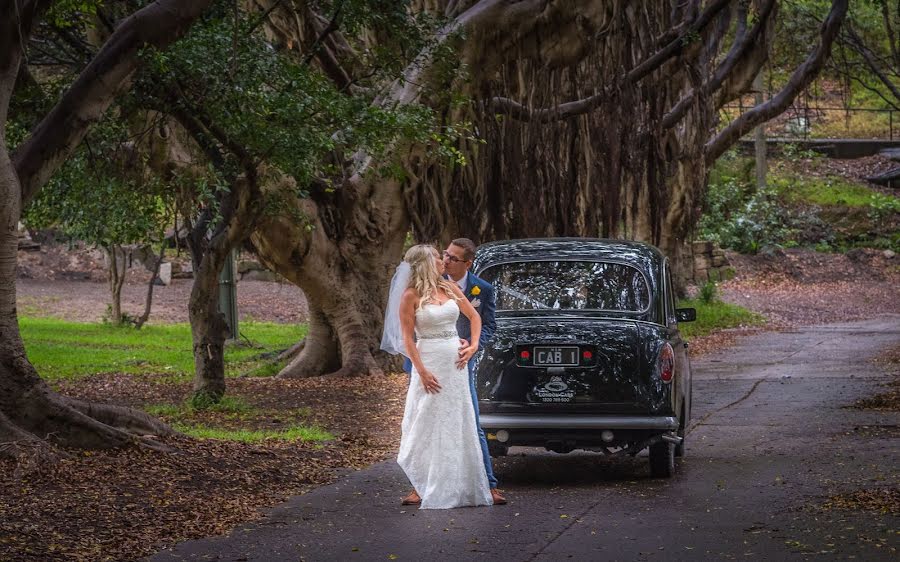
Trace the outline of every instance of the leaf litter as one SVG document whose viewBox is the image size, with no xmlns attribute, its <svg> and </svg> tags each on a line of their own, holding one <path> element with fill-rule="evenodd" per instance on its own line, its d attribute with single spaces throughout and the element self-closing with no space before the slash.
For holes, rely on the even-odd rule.
<svg viewBox="0 0 900 562">
<path fill-rule="evenodd" d="M 229 378 L 229 396 L 240 398 L 249 407 L 236 412 L 182 412 L 167 420 L 248 429 L 277 429 L 299 423 L 322 428 L 336 437 L 328 442 L 267 440 L 253 443 L 173 437 L 162 440 L 178 452 L 167 453 L 138 449 L 84 452 L 71 451 L 72 457 L 28 471 L 18 471 L 10 461 L 0 461 L 0 559 L 29 561 L 82 560 L 132 560 L 185 540 L 225 534 L 238 525 L 264 516 L 261 510 L 334 480 L 347 469 L 361 469 L 395 454 L 407 380 L 402 373 L 382 377 L 282 379 L 268 378 Z M 872 249 L 849 255 L 823 254 L 797 249 L 755 256 L 728 255 L 738 275 L 720 286 L 723 299 L 767 316 L 767 329 L 788 329 L 792 326 L 868 318 L 882 312 L 900 313 L 900 262 Z M 139 407 L 183 404 L 190 393 L 190 384 L 173 382 L 162 373 L 157 377 L 111 373 L 60 384 L 59 390 L 74 397 Z M 896 487 L 852 492 L 831 497 L 826 504 L 832 509 L 895 509 L 899 504 Z M 719 351 L 759 328 L 722 331 L 690 342 L 693 356 Z M 267 308 L 278 308 L 269 298 Z"/>
</svg>

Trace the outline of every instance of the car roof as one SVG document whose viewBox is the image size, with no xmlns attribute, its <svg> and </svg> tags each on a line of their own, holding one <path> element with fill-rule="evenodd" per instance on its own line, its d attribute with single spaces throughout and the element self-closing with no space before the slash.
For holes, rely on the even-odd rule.
<svg viewBox="0 0 900 562">
<path fill-rule="evenodd" d="M 635 241 L 592 238 L 532 238 L 489 242 L 479 246 L 473 268 L 476 275 L 485 268 L 496 263 L 516 261 L 544 261 L 550 259 L 615 261 L 629 264 L 654 277 L 664 258 L 660 250 L 649 244 Z"/>
</svg>

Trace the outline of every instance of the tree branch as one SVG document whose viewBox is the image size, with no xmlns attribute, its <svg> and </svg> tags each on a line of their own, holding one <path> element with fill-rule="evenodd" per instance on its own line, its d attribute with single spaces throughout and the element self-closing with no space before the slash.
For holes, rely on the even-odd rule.
<svg viewBox="0 0 900 562">
<path fill-rule="evenodd" d="M 337 5 L 334 13 L 327 26 L 316 33 L 317 37 L 309 48 L 309 53 L 303 58 L 303 64 L 308 64 L 313 57 L 317 58 L 323 69 L 339 90 L 343 91 L 351 85 L 352 80 L 349 74 L 344 68 L 331 49 L 325 43 L 338 28 L 343 8 L 343 1 Z M 307 15 L 306 20 L 311 30 L 316 31 L 318 18 L 311 8 L 307 7 Z"/>
<path fill-rule="evenodd" d="M 706 27 L 721 10 L 729 4 L 730 0 L 716 0 L 707 7 L 687 30 L 661 50 L 650 57 L 631 70 L 626 77 L 627 83 L 633 83 L 638 81 L 661 66 L 664 62 L 677 55 L 690 43 L 690 36 L 698 33 Z"/>
<path fill-rule="evenodd" d="M 846 68 L 842 68 L 832 59 L 831 69 L 849 81 L 854 81 L 866 90 L 870 91 L 895 110 L 900 111 L 900 99 L 896 98 L 892 99 L 886 96 L 883 91 L 869 84 L 860 77 L 861 72 L 853 72 Z M 849 67 L 850 63 L 843 61 L 844 65 Z"/>
<path fill-rule="evenodd" d="M 742 7 L 742 17 L 738 21 L 738 28 L 734 43 L 725 58 L 715 70 L 710 80 L 703 84 L 699 92 L 699 97 L 704 98 L 717 91 L 742 59 L 758 43 L 758 39 L 768 22 L 770 17 L 774 17 L 776 4 L 775 0 L 768 0 L 761 10 L 757 21 L 747 34 L 745 25 L 746 19 L 746 10 Z M 662 121 L 662 128 L 667 129 L 673 127 L 684 116 L 698 94 L 698 90 L 695 88 L 683 98 L 665 115 Z"/>
<path fill-rule="evenodd" d="M 5 2 L 0 3 L 0 13 L 9 14 L 15 14 L 16 17 L 12 17 L 8 21 L 12 23 L 18 22 L 18 29 L 13 35 L 23 42 L 28 38 L 35 23 L 44 13 L 49 7 L 52 2 L 51 0 L 8 0 Z"/>
<path fill-rule="evenodd" d="M 225 170 L 225 157 L 217 145 L 209 137 L 209 135 L 205 129 L 189 111 L 176 105 L 164 110 L 175 118 L 181 126 L 185 129 L 216 169 L 223 171 Z"/>
<path fill-rule="evenodd" d="M 94 49 L 87 43 L 80 38 L 76 36 L 69 30 L 53 24 L 50 28 L 62 41 L 82 57 L 82 62 L 89 61 L 94 55 Z"/>
<path fill-rule="evenodd" d="M 686 27 L 690 26 L 695 20 L 699 11 L 700 0 L 691 0 L 690 3 L 673 3 L 672 9 L 670 13 L 670 22 L 680 18 L 680 23 L 669 29 L 656 39 L 657 49 L 661 49 L 682 34 Z"/>
<path fill-rule="evenodd" d="M 754 128 L 784 111 L 801 91 L 811 83 L 825 62 L 847 12 L 849 0 L 833 0 L 832 7 L 821 28 L 819 44 L 812 50 L 805 61 L 795 71 L 783 89 L 770 100 L 753 108 L 739 117 L 705 145 L 706 163 L 711 164 L 742 136 Z"/>
<path fill-rule="evenodd" d="M 124 20 L 107 40 L 100 51 L 83 71 L 57 104 L 36 127 L 26 141 L 16 150 L 13 159 L 22 187 L 23 204 L 27 204 L 42 186 L 78 145 L 91 125 L 98 121 L 117 96 L 128 87 L 131 76 L 140 64 L 139 54 L 147 45 L 162 49 L 184 35 L 192 24 L 205 10 L 213 0 L 198 0 L 191 2 L 176 0 L 158 0 Z"/>
<path fill-rule="evenodd" d="M 900 69 L 900 53 L 898 50 L 897 38 L 891 24 L 891 19 L 887 1 L 883 1 L 881 6 L 882 8 L 882 17 L 885 27 L 887 33 L 889 46 L 891 53 L 894 66 Z"/>
<path fill-rule="evenodd" d="M 866 46 L 861 38 L 852 27 L 848 25 L 846 30 L 852 40 L 846 42 L 846 44 L 856 51 L 863 59 L 870 70 L 892 94 L 898 100 L 900 100 L 900 90 L 892 80 L 887 76 L 882 68 L 875 59 L 875 57 L 871 50 Z"/>
<path fill-rule="evenodd" d="M 0 25 L 0 74 L 17 75 L 20 58 L 26 51 L 26 44 L 30 37 L 34 24 L 50 5 L 50 0 L 0 0 Z"/>
<path fill-rule="evenodd" d="M 636 83 L 682 51 L 689 43 L 690 36 L 696 34 L 712 21 L 716 14 L 729 4 L 730 0 L 715 0 L 697 17 L 695 21 L 664 47 L 641 62 L 629 71 L 620 83 L 608 86 L 601 91 L 584 99 L 564 103 L 551 108 L 531 109 L 513 100 L 503 97 L 496 97 L 491 100 L 490 105 L 496 113 L 504 114 L 521 121 L 545 122 L 568 119 L 591 111 L 597 107 L 617 89 L 623 85 Z"/>
<path fill-rule="evenodd" d="M 268 19 L 270 15 L 275 9 L 279 8 L 284 0 L 275 0 L 272 5 L 265 9 L 261 15 L 254 21 L 250 25 L 246 33 L 249 37 L 258 27 Z"/>
</svg>

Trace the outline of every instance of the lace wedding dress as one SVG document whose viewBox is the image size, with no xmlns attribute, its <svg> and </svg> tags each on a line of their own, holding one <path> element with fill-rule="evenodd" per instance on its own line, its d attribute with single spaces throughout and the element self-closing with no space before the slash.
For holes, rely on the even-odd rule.
<svg viewBox="0 0 900 562">
<path fill-rule="evenodd" d="M 443 509 L 464 506 L 491 505 L 492 501 L 483 462 L 469 387 L 468 368 L 457 369 L 459 342 L 456 325 L 460 311 L 455 301 L 451 299 L 442 304 L 424 304 L 416 312 L 415 324 L 418 350 L 424 365 L 438 380 L 442 390 L 436 394 L 426 393 L 417 371 L 413 368 L 406 400 L 398 462 L 422 499 L 421 509 Z"/>
</svg>

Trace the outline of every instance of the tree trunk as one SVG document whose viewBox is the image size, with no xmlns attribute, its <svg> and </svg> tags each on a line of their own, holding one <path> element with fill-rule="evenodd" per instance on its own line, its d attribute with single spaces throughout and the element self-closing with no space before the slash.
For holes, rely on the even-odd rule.
<svg viewBox="0 0 900 562">
<path fill-rule="evenodd" d="M 264 208 L 262 195 L 258 185 L 258 171 L 249 156 L 242 152 L 239 159 L 245 167 L 245 174 L 232 180 L 229 191 L 221 193 L 218 203 L 218 210 L 223 214 L 212 234 L 208 230 L 213 221 L 211 209 L 204 210 L 192 228 L 189 240 L 194 270 L 194 278 L 189 304 L 189 317 L 191 325 L 195 366 L 194 393 L 192 400 L 196 405 L 206 405 L 219 402 L 226 391 L 224 351 L 226 338 L 229 332 L 227 320 L 218 308 L 219 276 L 229 254 L 248 239 Z"/>
<path fill-rule="evenodd" d="M 127 272 L 127 254 L 120 244 L 111 244 L 105 248 L 109 262 L 108 273 L 108 282 L 111 296 L 110 315 L 110 321 L 113 325 L 118 326 L 122 325 L 124 318 L 121 305 L 121 293 Z"/>
<path fill-rule="evenodd" d="M 87 403 L 70 399 L 53 392 L 40 378 L 27 358 L 17 321 L 15 279 L 16 272 L 17 238 L 16 226 L 20 217 L 21 201 L 21 189 L 6 147 L 5 132 L 0 128 L 0 456 L 17 457 L 28 449 L 44 447 L 43 440 L 48 439 L 54 443 L 69 447 L 98 448 L 117 447 L 130 444 L 140 444 L 157 447 L 151 440 L 141 440 L 138 436 L 171 434 L 172 430 L 162 423 L 141 412 L 126 408 Z M 0 105 L 3 99 L 2 88 L 8 84 L 0 74 Z M 0 116 L 5 122 L 5 107 L 0 106 Z"/>
<path fill-rule="evenodd" d="M 218 403 L 224 395 L 226 390 L 225 379 L 224 349 L 228 331 L 225 316 L 218 309 L 219 275 L 225 260 L 221 253 L 209 248 L 199 261 L 199 266 L 195 267 L 193 284 L 189 302 L 189 318 L 191 326 L 195 367 L 194 390 L 193 401 L 198 404 Z"/>
<path fill-rule="evenodd" d="M 322 375 L 353 376 L 383 373 L 385 369 L 397 367 L 392 359 L 379 351 L 380 337 L 390 279 L 402 257 L 407 221 L 399 181 L 385 180 L 370 184 L 355 177 L 337 193 L 316 195 L 315 200 L 296 200 L 294 182 L 286 182 L 268 193 L 267 197 L 297 202 L 298 207 L 292 210 L 283 205 L 284 214 L 263 217 L 251 240 L 262 262 L 269 268 L 280 273 L 303 290 L 310 307 L 309 331 L 301 351 L 279 374 L 284 377 L 305 377 Z M 298 209 L 311 228 L 306 228 L 296 220 Z M 354 208 L 352 201 L 366 201 L 366 205 Z"/>
<path fill-rule="evenodd" d="M 320 308 L 317 302 L 308 299 L 309 312 L 308 331 L 300 349 L 291 359 L 289 363 L 280 371 L 278 376 L 289 378 L 300 378 L 319 375 L 336 371 L 341 367 L 338 360 L 340 356 L 338 341 L 332 328 L 327 318 Z"/>
<path fill-rule="evenodd" d="M 166 242 L 164 240 L 160 242 L 160 251 L 155 264 L 153 273 L 148 284 L 144 310 L 141 316 L 135 320 L 134 325 L 135 329 L 141 329 L 143 325 L 147 322 L 151 314 L 154 286 L 159 276 L 160 270 L 165 253 Z"/>
</svg>

